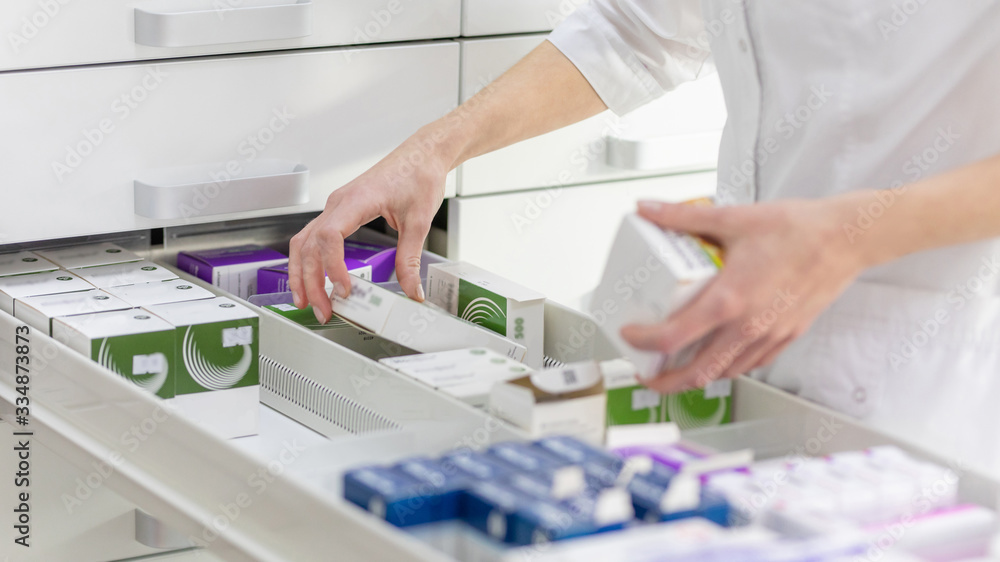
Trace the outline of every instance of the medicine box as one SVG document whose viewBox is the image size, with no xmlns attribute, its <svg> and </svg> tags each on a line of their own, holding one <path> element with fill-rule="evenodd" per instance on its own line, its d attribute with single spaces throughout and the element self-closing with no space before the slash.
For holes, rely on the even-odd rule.
<svg viewBox="0 0 1000 562">
<path fill-rule="evenodd" d="M 15 311 L 15 300 L 24 297 L 89 290 L 95 287 L 74 273 L 62 270 L 48 272 L 36 273 L 0 278 L 0 310 L 13 315 Z"/>
<path fill-rule="evenodd" d="M 71 269 L 92 267 L 138 261 L 143 259 L 138 255 L 112 243 L 98 243 L 43 250 L 38 250 L 38 254 L 65 269 Z"/>
<path fill-rule="evenodd" d="M 181 252 L 177 257 L 177 267 L 182 270 L 226 291 L 245 299 L 257 293 L 257 273 L 260 268 L 276 266 L 287 263 L 288 257 L 277 251 L 260 245 L 250 244 L 239 246 L 188 252 Z"/>
<path fill-rule="evenodd" d="M 127 310 L 135 307 L 128 303 L 111 295 L 101 289 L 93 289 L 85 291 L 34 296 L 17 299 L 15 306 L 15 317 L 37 330 L 51 336 L 51 322 L 53 318 L 119 310 Z"/>
</svg>

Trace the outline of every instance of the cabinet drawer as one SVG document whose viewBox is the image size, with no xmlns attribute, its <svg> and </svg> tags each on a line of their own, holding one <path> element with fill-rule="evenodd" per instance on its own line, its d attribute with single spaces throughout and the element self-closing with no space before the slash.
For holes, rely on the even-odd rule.
<svg viewBox="0 0 1000 562">
<path fill-rule="evenodd" d="M 0 139 L 5 164 L 0 172 L 0 189 L 7 211 L 1 227 L 0 244 L 227 219 L 257 217 L 322 209 L 328 194 L 360 174 L 422 125 L 445 114 L 457 104 L 459 46 L 448 41 L 430 44 L 211 58 L 152 64 L 135 64 L 0 74 L 0 111 L 9 130 L 20 132 Z"/>
<path fill-rule="evenodd" d="M 715 194 L 715 172 L 707 172 L 593 185 L 537 190 L 469 198 L 460 197 L 449 202 L 448 233 L 448 256 L 452 259 L 472 262 L 548 295 L 558 296 L 564 304 L 577 307 L 599 281 L 617 229 L 624 214 L 635 210 L 636 202 L 641 199 L 679 201 Z"/>
<path fill-rule="evenodd" d="M 470 195 L 659 175 L 688 171 L 714 169 L 717 163 L 718 149 L 726 113 L 720 85 L 715 75 L 682 86 L 658 100 L 622 118 L 606 112 L 582 122 L 469 161 L 459 168 L 459 194 Z M 467 99 L 514 64 L 546 38 L 540 35 L 505 38 L 462 40 L 462 100 Z"/>
<path fill-rule="evenodd" d="M 579 6 L 587 3 L 588 0 L 463 0 L 462 36 L 477 36 L 546 31 L 552 29 Z"/>
<path fill-rule="evenodd" d="M 0 50 L 0 70 L 167 58 L 210 54 L 260 51 L 450 37 L 458 35 L 460 26 L 460 0 L 116 0 L 84 5 L 68 0 L 11 0 L 0 4 L 0 21 L 4 22 L 7 48 Z"/>
</svg>

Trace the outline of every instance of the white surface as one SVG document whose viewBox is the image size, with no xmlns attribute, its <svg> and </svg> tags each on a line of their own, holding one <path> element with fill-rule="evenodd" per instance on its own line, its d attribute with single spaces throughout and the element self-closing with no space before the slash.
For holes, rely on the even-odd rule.
<svg viewBox="0 0 1000 562">
<path fill-rule="evenodd" d="M 234 8 L 288 4 L 296 0 L 174 0 L 155 2 L 144 0 L 114 0 L 84 5 L 66 0 L 9 0 L 0 4 L 0 21 L 6 22 L 4 40 L 7 48 L 0 50 L 0 70 L 71 65 L 104 62 L 168 58 L 208 54 L 248 52 L 458 36 L 460 25 L 460 0 L 312 0 L 311 34 L 297 38 L 172 48 L 153 47 L 137 44 L 134 35 L 134 11 L 136 7 L 167 6 L 171 9 L 209 9 L 219 28 L 225 27 L 227 17 L 233 21 Z"/>
<path fill-rule="evenodd" d="M 484 197 L 460 198 L 451 201 L 449 207 L 449 258 L 471 262 L 545 294 L 550 298 L 571 306 L 580 307 L 584 295 L 597 286 L 621 216 L 635 210 L 636 201 L 645 198 L 672 201 L 679 201 L 711 195 L 715 189 L 715 173 L 699 173 L 604 184 L 521 192 Z"/>
<path fill-rule="evenodd" d="M 134 33 L 135 43 L 158 47 L 179 47 L 263 41 L 304 37 L 311 34 L 312 24 L 312 0 L 272 1 L 267 3 L 239 4 L 230 6 L 227 10 L 198 6 L 196 2 L 182 3 L 151 0 L 143 2 L 135 8 Z"/>
<path fill-rule="evenodd" d="M 587 3 L 587 0 L 463 0 L 462 17 L 462 35 L 468 36 L 492 35 L 544 31 L 551 29 L 574 11 L 577 6 Z"/>
<path fill-rule="evenodd" d="M 700 80 L 687 84 L 622 119 L 607 111 L 582 122 L 471 160 L 459 167 L 459 194 L 464 196 L 541 187 L 551 187 L 715 168 L 718 154 L 718 142 L 727 114 L 717 76 L 708 76 Z M 461 99 L 466 100 L 485 87 L 544 40 L 544 34 L 531 36 L 462 40 Z M 604 137 L 626 139 L 618 143 L 648 145 L 639 150 L 638 159 L 642 164 L 629 168 L 612 166 L 607 163 L 608 143 Z M 620 163 L 629 163 L 624 157 Z"/>
<path fill-rule="evenodd" d="M 5 117 L 5 126 L 24 133 L 0 138 L 0 153 L 6 155 L 0 177 L 6 206 L 18 212 L 7 214 L 0 228 L 0 244 L 26 241 L 316 210 L 321 209 L 329 193 L 359 175 L 422 125 L 446 113 L 457 104 L 459 47 L 451 42 L 348 50 L 326 50 L 79 68 L 0 75 L 0 106 L 19 108 Z M 158 220 L 136 216 L 133 205 L 133 181 L 153 170 L 197 167 L 224 190 L 227 179 L 260 158 L 285 160 L 309 166 L 309 204 L 262 211 L 207 216 L 196 213 L 180 219 Z M 208 188 L 190 203 L 196 212 L 219 194 Z M 67 151 L 82 148 L 89 154 L 76 160 Z"/>
</svg>

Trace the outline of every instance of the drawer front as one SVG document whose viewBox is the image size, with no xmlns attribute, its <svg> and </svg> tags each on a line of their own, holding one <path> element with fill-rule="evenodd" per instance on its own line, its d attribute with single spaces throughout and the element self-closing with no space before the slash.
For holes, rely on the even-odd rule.
<svg viewBox="0 0 1000 562">
<path fill-rule="evenodd" d="M 459 168 L 459 194 L 471 195 L 650 176 L 715 168 L 726 113 L 719 80 L 714 75 L 684 85 L 660 99 L 622 118 L 607 112 L 573 125 L 472 160 Z M 514 64 L 545 39 L 543 35 L 462 41 L 462 99 L 467 99 Z"/>
<path fill-rule="evenodd" d="M 295 48 L 361 44 L 457 36 L 460 30 L 460 0 L 136 0 L 99 2 L 82 5 L 70 0 L 10 0 L 0 4 L 0 21 L 4 22 L 6 48 L 0 49 L 0 70 L 167 58 L 211 54 L 265 51 Z"/>
<path fill-rule="evenodd" d="M 587 3 L 587 0 L 464 0 L 462 19 L 462 36 L 477 36 L 544 31 L 552 29 L 579 6 Z"/>
<path fill-rule="evenodd" d="M 575 307 L 580 306 L 583 297 L 597 286 L 622 215 L 635 210 L 636 201 L 644 198 L 671 201 L 678 201 L 715 194 L 715 172 L 706 172 L 594 185 L 538 190 L 480 197 L 453 199 L 449 205 L 449 259 L 469 261 L 544 293 L 550 298 Z"/>
<path fill-rule="evenodd" d="M 7 211 L 0 225 L 0 243 L 7 243 L 320 210 L 328 194 L 363 172 L 423 124 L 439 117 L 457 105 L 459 46 L 448 41 L 431 44 L 215 58 L 158 63 L 0 74 L 0 102 L 8 130 L 21 132 L 0 139 L 4 162 L 0 175 L 0 189 Z"/>
</svg>

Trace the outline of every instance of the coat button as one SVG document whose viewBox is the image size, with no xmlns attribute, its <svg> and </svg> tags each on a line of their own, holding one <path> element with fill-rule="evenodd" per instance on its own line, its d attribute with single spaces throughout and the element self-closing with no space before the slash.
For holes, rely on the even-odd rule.
<svg viewBox="0 0 1000 562">
<path fill-rule="evenodd" d="M 748 45 L 745 39 L 740 39 L 738 42 L 738 46 L 741 52 L 746 53 L 748 50 Z"/>
<path fill-rule="evenodd" d="M 855 401 L 859 404 L 864 404 L 867 398 L 867 394 L 866 390 L 862 387 L 857 387 L 853 392 L 852 396 Z"/>
</svg>

